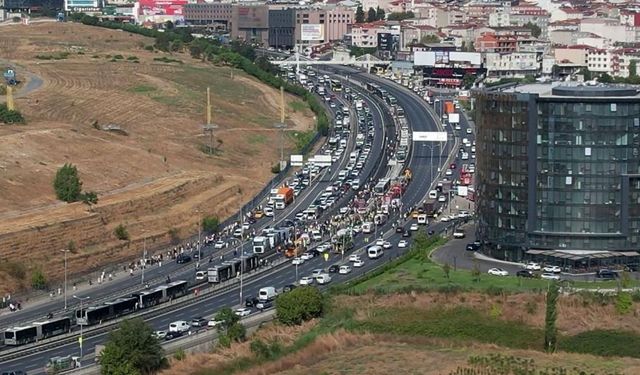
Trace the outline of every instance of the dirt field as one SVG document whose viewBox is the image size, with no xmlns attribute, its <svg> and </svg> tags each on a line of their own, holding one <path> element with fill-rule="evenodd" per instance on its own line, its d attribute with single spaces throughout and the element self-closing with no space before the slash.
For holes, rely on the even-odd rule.
<svg viewBox="0 0 640 375">
<path fill-rule="evenodd" d="M 157 246 L 167 242 L 166 231 L 175 228 L 185 234 L 195 229 L 197 218 L 193 213 L 197 208 L 209 214 L 228 215 L 261 188 L 271 176 L 270 167 L 279 159 L 279 134 L 274 125 L 279 119 L 280 93 L 239 72 L 226 67 L 216 67 L 194 60 L 187 54 L 168 54 L 146 51 L 144 47 L 153 44 L 153 40 L 129 33 L 68 23 L 5 26 L 0 34 L 0 60 L 16 66 L 18 78 L 26 81 L 24 71 L 33 73 L 44 81 L 41 88 L 16 99 L 17 108 L 25 114 L 28 124 L 24 126 L 0 126 L 0 243 L 1 258 L 22 262 L 25 251 L 31 255 L 26 268 L 44 267 L 50 278 L 58 278 L 61 266 L 48 260 L 51 249 L 63 249 L 70 240 L 80 249 L 70 261 L 70 274 L 85 273 L 86 261 L 98 267 L 103 260 L 123 260 L 131 257 L 141 238 L 152 236 Z M 54 172 L 66 161 L 78 166 L 84 189 L 98 192 L 100 201 L 93 213 L 80 204 L 63 204 L 56 200 L 52 186 Z M 213 158 L 200 150 L 211 140 L 204 132 L 206 87 L 212 87 L 213 123 L 219 126 L 213 140 L 220 153 Z M 292 112 L 290 103 L 300 99 L 286 95 L 289 128 L 305 132 L 313 127 L 313 116 L 309 110 Z M 126 222 L 134 241 L 124 246 L 114 238 L 112 227 Z M 0 272 L 0 292 L 15 291 L 26 280 L 12 280 Z M 114 208 L 125 203 L 139 208 L 135 211 Z M 86 227 L 91 220 L 102 222 L 87 232 Z M 164 57 L 184 62 L 161 62 L 153 59 Z M 124 133 L 103 130 L 110 126 L 120 128 Z M 40 235 L 51 232 L 47 243 Z M 137 204 L 142 197 L 146 197 L 146 204 Z"/>
</svg>

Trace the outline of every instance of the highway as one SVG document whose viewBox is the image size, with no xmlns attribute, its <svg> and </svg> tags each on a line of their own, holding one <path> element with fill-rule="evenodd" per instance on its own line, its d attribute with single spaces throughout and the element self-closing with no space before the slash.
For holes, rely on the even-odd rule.
<svg viewBox="0 0 640 375">
<path fill-rule="evenodd" d="M 222 306 L 232 305 L 233 297 L 238 301 L 237 292 L 230 292 L 222 296 L 214 298 L 216 303 L 206 302 L 207 309 L 202 309 L 197 306 L 191 306 L 170 312 L 163 318 L 158 317 L 149 322 L 160 329 L 166 329 L 167 322 L 181 319 L 190 319 L 190 315 L 186 317 L 182 310 L 198 311 L 197 315 L 211 315 Z M 58 355 L 73 354 L 75 345 L 62 345 L 53 350 L 43 351 L 31 356 L 26 356 L 14 361 L 8 361 L 2 365 L 7 368 L 20 368 L 32 373 L 37 373 L 42 370 L 43 364 L 47 358 Z M 307 207 L 337 174 L 340 168 L 333 167 L 329 177 L 322 178 L 317 183 L 304 190 L 304 194 L 299 197 L 284 213 L 279 215 L 276 223 L 292 217 L 298 211 Z M 160 267 L 152 268 L 146 271 L 147 280 L 156 277 L 165 277 L 167 273 L 176 270 L 181 270 L 182 274 L 174 275 L 171 279 L 193 279 L 194 272 L 193 263 L 187 270 L 173 263 Z M 365 97 L 365 100 L 372 110 L 373 119 L 376 130 L 372 146 L 373 150 L 384 149 L 383 143 L 384 137 L 382 130 L 383 119 L 384 114 L 383 109 Z M 386 162 L 384 155 L 372 153 L 372 160 L 368 161 L 363 169 L 362 175 L 373 173 L 379 176 L 383 173 Z M 123 279 L 120 284 L 115 282 L 103 284 L 100 290 L 101 295 L 119 291 L 124 287 L 137 283 L 139 278 Z M 295 267 L 289 267 L 273 277 L 272 282 L 280 286 L 295 282 Z M 101 335 L 85 340 L 85 348 L 90 348 L 102 339 Z M 251 279 L 245 281 L 247 293 L 255 293 L 259 287 L 264 286 L 255 284 L 253 291 Z M 319 265 L 312 266 L 314 262 L 309 262 L 298 268 L 301 274 Z M 41 308 L 40 312 L 29 312 L 33 315 L 41 316 L 51 309 L 50 305 Z M 274 225 L 269 219 L 262 219 L 255 226 Z M 210 246 L 203 249 L 203 260 L 214 251 Z M 376 166 L 375 157 L 380 158 L 382 162 Z M 348 156 L 348 149 L 344 154 Z M 227 248 L 227 252 L 233 250 Z M 321 262 L 317 258 L 316 263 Z M 390 139 L 394 135 L 390 134 Z"/>
</svg>

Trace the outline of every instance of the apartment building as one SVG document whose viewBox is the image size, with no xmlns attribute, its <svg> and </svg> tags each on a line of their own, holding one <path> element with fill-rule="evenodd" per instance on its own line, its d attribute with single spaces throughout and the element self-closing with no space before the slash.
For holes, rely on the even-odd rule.
<svg viewBox="0 0 640 375">
<path fill-rule="evenodd" d="M 377 34 L 381 32 L 385 32 L 387 29 L 384 21 L 376 21 L 376 22 L 357 24 L 353 24 L 350 31 L 351 37 L 351 43 L 353 46 L 365 48 L 373 48 L 377 47 Z"/>
<path fill-rule="evenodd" d="M 485 54 L 484 59 L 484 66 L 487 70 L 487 76 L 496 78 L 509 77 L 523 78 L 527 75 L 535 75 L 539 73 L 541 67 L 541 63 L 538 59 L 538 54 L 521 52 L 501 53 L 490 52 Z"/>
<path fill-rule="evenodd" d="M 244 41 L 258 43 L 264 45 L 268 45 L 269 39 L 269 6 L 262 4 L 260 5 L 236 5 L 232 7 L 231 28 L 231 37 L 234 39 L 239 39 Z"/>
<path fill-rule="evenodd" d="M 211 25 L 218 24 L 223 25 L 228 28 L 230 22 L 232 17 L 232 3 L 192 3 L 184 5 L 184 14 L 185 22 L 190 25 Z"/>
</svg>

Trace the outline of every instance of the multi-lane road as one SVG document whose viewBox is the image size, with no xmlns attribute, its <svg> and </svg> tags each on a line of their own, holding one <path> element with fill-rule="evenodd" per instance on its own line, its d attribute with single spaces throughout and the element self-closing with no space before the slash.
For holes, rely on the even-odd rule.
<svg viewBox="0 0 640 375">
<path fill-rule="evenodd" d="M 432 163 L 430 159 L 431 152 L 428 148 L 414 145 L 408 164 L 413 173 L 413 179 L 402 198 L 404 207 L 411 207 L 421 203 L 431 185 L 430 176 L 438 176 L 438 170 L 444 163 L 444 157 Z M 245 296 L 256 294 L 259 288 L 267 285 L 278 287 L 297 282 L 296 275 L 301 276 L 309 275 L 312 269 L 325 268 L 332 264 L 342 262 L 342 256 L 332 255 L 328 262 L 320 257 L 312 259 L 297 267 L 286 265 L 246 280 L 243 287 Z M 241 303 L 237 286 L 230 291 L 186 305 L 148 320 L 155 330 L 166 329 L 169 322 L 177 320 L 187 320 L 195 316 L 211 316 L 223 306 L 233 306 Z M 394 140 L 393 128 L 384 126 L 390 119 L 388 114 L 377 100 L 364 96 L 364 100 L 372 111 L 375 133 L 372 148 L 372 155 L 363 169 L 362 175 L 370 175 L 373 181 L 383 176 L 386 171 L 386 155 L 374 151 L 385 149 L 384 140 Z M 380 84 L 398 99 L 398 103 L 404 107 L 409 126 L 415 131 L 439 131 L 439 125 L 424 101 L 407 90 L 388 81 L 380 80 Z M 290 219 L 299 211 L 305 208 L 336 178 L 339 171 L 346 163 L 347 148 L 339 164 L 326 171 L 313 183 L 284 211 L 280 211 L 274 221 L 269 218 L 262 219 L 253 225 L 259 228 L 269 225 L 274 226 L 286 219 Z M 47 358 L 59 355 L 79 354 L 77 342 L 42 351 L 0 364 L 3 369 L 18 369 L 33 373 L 40 373 Z M 147 269 L 145 276 L 147 280 L 153 280 L 157 283 L 170 274 L 173 280 L 184 279 L 193 280 L 194 273 L 194 264 L 178 265 L 172 262 L 159 267 Z M 102 285 L 98 288 L 78 295 L 91 295 L 93 300 L 99 295 L 117 296 L 138 285 L 140 280 L 136 277 L 119 279 Z M 27 321 L 42 317 L 47 313 L 61 308 L 61 301 L 55 301 L 37 308 L 24 310 L 18 315 L 0 318 L 0 325 L 6 326 L 18 320 Z M 382 258 L 372 261 L 365 259 L 365 266 L 347 275 L 334 275 L 334 282 L 338 282 L 354 277 L 399 254 L 405 249 L 393 249 L 386 252 Z M 381 227 L 379 233 L 384 233 L 386 238 L 395 246 L 401 237 L 393 231 L 394 218 Z M 85 355 L 92 352 L 92 348 L 105 339 L 104 335 L 98 335 L 84 340 Z M 352 80 L 360 80 L 364 82 L 376 78 L 345 67 Z M 220 250 L 216 252 L 210 247 L 204 247 L 203 252 L 203 260 L 214 254 L 214 259 L 218 259 Z M 356 237 L 356 252 L 363 252 L 365 245 L 363 235 Z M 250 251 L 251 243 L 244 243 L 243 250 Z M 233 252 L 233 248 L 227 248 L 225 252 Z M 452 148 L 453 142 L 449 142 L 448 149 Z M 348 196 L 343 198 L 339 203 L 347 200 Z M 433 175 L 429 168 L 434 168 Z"/>
</svg>

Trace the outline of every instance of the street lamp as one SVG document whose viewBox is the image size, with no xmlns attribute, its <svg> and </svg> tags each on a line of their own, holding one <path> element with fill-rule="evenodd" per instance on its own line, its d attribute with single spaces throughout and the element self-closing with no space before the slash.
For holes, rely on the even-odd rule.
<svg viewBox="0 0 640 375">
<path fill-rule="evenodd" d="M 241 262 L 240 267 L 240 284 L 239 295 L 240 303 L 242 306 L 243 298 L 243 283 L 244 263 L 244 255 L 242 252 L 240 258 Z"/>
<path fill-rule="evenodd" d="M 79 343 L 80 353 L 80 357 L 79 361 L 81 362 L 83 357 L 83 324 L 80 324 L 80 336 L 78 341 Z M 90 299 L 90 296 L 83 297 L 79 297 L 73 294 L 73 298 L 79 300 L 80 302 L 80 309 L 81 317 L 83 313 L 84 315 L 83 306 L 83 301 Z"/>
<path fill-rule="evenodd" d="M 64 310 L 66 311 L 68 306 L 67 303 L 67 254 L 70 250 L 64 249 L 66 250 L 59 250 L 64 253 Z"/>
<path fill-rule="evenodd" d="M 144 274 L 146 266 L 146 258 L 147 254 L 146 249 L 146 236 L 144 236 L 143 241 L 143 257 L 141 263 L 142 272 L 141 275 L 141 285 L 144 285 Z M 144 230 L 143 233 L 144 235 Z"/>
<path fill-rule="evenodd" d="M 440 150 L 441 151 L 439 142 L 438 144 L 434 143 L 435 144 L 425 144 L 426 146 L 430 148 L 430 184 L 433 184 L 433 168 L 434 170 L 433 155 L 434 147 L 436 147 L 437 146 Z"/>
<path fill-rule="evenodd" d="M 201 211 L 197 210 L 195 211 L 198 215 L 198 244 L 197 242 L 198 250 L 198 263 L 202 262 L 201 261 L 201 237 L 202 219 L 202 215 Z"/>
</svg>

